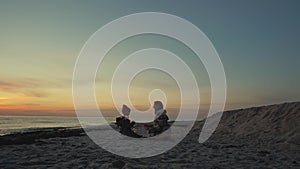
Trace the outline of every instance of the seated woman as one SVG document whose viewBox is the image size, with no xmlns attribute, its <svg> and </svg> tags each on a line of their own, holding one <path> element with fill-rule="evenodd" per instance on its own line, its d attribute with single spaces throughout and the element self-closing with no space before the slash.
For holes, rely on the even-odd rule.
<svg viewBox="0 0 300 169">
<path fill-rule="evenodd" d="M 123 105 L 122 110 L 123 116 L 121 117 L 117 117 L 116 120 L 116 124 L 119 128 L 120 129 L 120 133 L 122 133 L 122 134 L 132 137 L 139 138 L 142 136 L 137 135 L 133 130 L 133 128 L 135 124 L 135 122 L 133 121 L 131 122 L 128 117 L 130 113 L 131 110 L 125 105 Z"/>
<path fill-rule="evenodd" d="M 168 122 L 169 118 L 166 111 L 163 107 L 163 105 L 161 101 L 155 101 L 153 107 L 155 111 L 155 117 L 153 123 L 154 124 L 149 125 L 145 125 L 145 129 L 146 127 L 149 131 L 150 136 L 154 136 L 161 133 L 169 128 L 170 126 Z"/>
</svg>

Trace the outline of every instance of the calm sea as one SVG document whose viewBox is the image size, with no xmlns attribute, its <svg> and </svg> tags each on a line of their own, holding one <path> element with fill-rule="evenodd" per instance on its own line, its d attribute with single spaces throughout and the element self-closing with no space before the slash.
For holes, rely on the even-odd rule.
<svg viewBox="0 0 300 169">
<path fill-rule="evenodd" d="M 24 132 L 52 130 L 57 127 L 81 127 L 77 118 L 78 117 L 73 117 L 51 116 L 0 116 L 0 135 L 4 135 L 7 134 Z M 100 118 L 90 117 L 85 117 L 83 127 L 91 126 L 100 125 L 106 124 L 107 123 L 98 119 Z M 111 123 L 115 121 L 115 117 L 107 117 L 105 118 L 108 123 Z M 172 114 L 170 114 L 170 120 L 175 120 L 176 116 L 172 117 Z"/>
<path fill-rule="evenodd" d="M 0 116 L 0 135 L 2 135 L 14 133 L 25 132 L 40 131 L 51 130 L 56 127 L 81 127 L 77 118 L 78 117 L 71 117 L 51 116 Z M 92 118 L 86 117 L 89 118 L 89 125 L 93 123 L 94 118 Z M 113 122 L 114 118 L 106 118 L 108 122 Z M 95 122 L 94 125 L 100 125 L 102 124 L 97 124 Z"/>
</svg>

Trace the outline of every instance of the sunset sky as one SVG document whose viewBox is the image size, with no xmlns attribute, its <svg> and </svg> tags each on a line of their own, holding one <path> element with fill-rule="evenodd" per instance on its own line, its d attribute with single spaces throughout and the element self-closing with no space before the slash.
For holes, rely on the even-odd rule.
<svg viewBox="0 0 300 169">
<path fill-rule="evenodd" d="M 224 66 L 228 85 L 226 109 L 233 109 L 252 106 L 300 100 L 300 55 L 300 21 L 300 1 L 210 1 L 205 2 L 191 1 L 187 2 L 181 1 L 128 1 L 124 3 L 112 0 L 106 1 L 35 1 L 29 0 L 25 1 L 3 0 L 0 5 L 0 115 L 74 115 L 72 95 L 72 79 L 75 62 L 80 50 L 88 38 L 96 31 L 108 22 L 129 14 L 140 12 L 160 12 L 173 14 L 188 20 L 200 28 L 208 37 L 214 45 Z M 155 47 L 171 51 L 181 57 L 191 68 L 197 79 L 201 96 L 201 103 L 203 110 L 210 104 L 210 84 L 205 69 L 195 55 L 183 44 L 170 38 L 156 35 L 144 35 L 130 38 L 114 47 L 100 66 L 96 79 L 96 96 L 99 100 L 99 106 L 107 110 L 113 109 L 110 91 L 110 79 L 117 64 L 125 57 L 133 52 L 144 48 Z M 133 81 L 130 90 L 130 96 L 134 105 L 142 109 L 149 108 L 148 92 L 155 88 L 159 88 L 165 91 L 167 95 L 169 108 L 176 108 L 180 101 L 180 96 L 176 81 L 167 75 L 150 69 L 138 75 Z"/>
</svg>

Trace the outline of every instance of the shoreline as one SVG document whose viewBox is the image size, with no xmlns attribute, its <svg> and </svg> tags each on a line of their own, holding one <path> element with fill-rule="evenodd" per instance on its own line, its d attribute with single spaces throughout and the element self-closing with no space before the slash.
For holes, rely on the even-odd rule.
<svg viewBox="0 0 300 169">
<path fill-rule="evenodd" d="M 40 139 L 46 139 L 60 137 L 65 137 L 80 136 L 85 135 L 84 131 L 82 128 L 64 127 L 57 127 L 53 128 L 46 128 L 49 130 L 37 131 L 23 132 L 17 133 L 13 133 L 0 136 L 0 146 L 9 145 L 29 144 L 33 144 L 39 140 Z"/>
<path fill-rule="evenodd" d="M 32 131 L 24 132 L 9 133 L 9 134 L 0 135 L 0 146 L 7 145 L 29 144 L 33 144 L 34 143 L 40 139 L 45 139 L 61 137 L 85 136 L 86 136 L 85 130 L 101 129 L 99 130 L 105 129 L 105 127 L 107 126 L 99 124 L 101 125 L 96 125 L 90 126 L 83 128 L 82 126 L 68 127 L 55 127 L 35 128 L 31 128 L 35 130 Z M 109 123 L 111 128 L 117 130 L 118 130 L 117 126 L 113 123 Z M 142 125 L 147 123 L 137 123 L 137 125 Z M 172 125 L 175 122 L 173 121 L 168 122 Z M 195 123 L 199 122 L 201 121 L 195 121 Z"/>
</svg>

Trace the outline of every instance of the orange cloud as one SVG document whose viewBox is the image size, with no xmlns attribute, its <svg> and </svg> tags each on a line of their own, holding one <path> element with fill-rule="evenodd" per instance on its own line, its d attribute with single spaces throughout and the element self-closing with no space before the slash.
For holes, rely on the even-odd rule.
<svg viewBox="0 0 300 169">
<path fill-rule="evenodd" d="M 27 78 L 23 79 L 13 79 L 15 80 L 8 79 L 4 80 L 6 81 L 1 80 L 0 83 L 0 88 L 1 92 L 11 93 L 18 94 L 22 94 L 26 96 L 33 97 L 41 97 L 46 96 L 46 93 L 40 90 L 40 88 L 42 85 L 40 81 L 36 79 L 30 79 Z"/>
<path fill-rule="evenodd" d="M 48 80 L 33 78 L 2 78 L 0 81 L 0 106 L 1 114 L 5 114 L 6 112 L 9 114 L 14 113 L 21 114 L 32 111 L 37 112 L 47 112 L 48 115 L 51 112 L 56 112 L 68 110 L 73 110 L 71 88 L 71 84 L 69 79 L 56 79 Z"/>
</svg>

